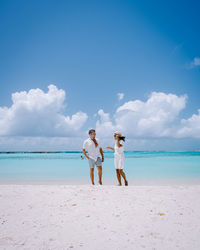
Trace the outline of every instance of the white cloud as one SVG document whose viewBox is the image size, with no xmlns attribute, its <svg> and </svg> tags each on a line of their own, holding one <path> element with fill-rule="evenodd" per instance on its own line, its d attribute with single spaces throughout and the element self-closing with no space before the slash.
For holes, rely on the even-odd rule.
<svg viewBox="0 0 200 250">
<path fill-rule="evenodd" d="M 98 114 L 100 118 L 101 119 L 97 120 L 96 125 L 96 129 L 98 136 L 103 137 L 110 137 L 114 131 L 115 130 L 115 126 L 112 123 L 110 119 L 110 117 L 109 113 L 105 113 L 101 108 L 98 112 Z"/>
<path fill-rule="evenodd" d="M 0 151 L 69 151 L 80 150 L 82 149 L 83 141 L 85 138 L 85 136 L 81 137 L 60 137 L 62 136 L 56 137 L 42 137 L 36 136 L 32 137 L 26 136 L 0 136 Z"/>
<path fill-rule="evenodd" d="M 193 65 L 196 66 L 200 66 L 200 58 L 196 58 L 198 57 L 194 58 Z"/>
<path fill-rule="evenodd" d="M 109 117 L 108 113 L 105 120 L 105 114 L 102 109 L 99 112 L 100 118 L 97 122 L 96 130 L 102 135 L 107 134 L 106 130 L 107 131 L 121 130 L 125 134 L 130 137 L 138 137 L 142 138 L 155 137 L 166 137 L 170 136 L 174 137 L 174 134 L 177 128 L 177 119 L 180 112 L 185 108 L 187 97 L 186 95 L 182 96 L 178 96 L 173 94 L 167 94 L 160 92 L 152 92 L 150 96 L 146 102 L 139 100 L 130 101 L 125 103 L 117 109 L 113 117 L 113 123 Z"/>
<path fill-rule="evenodd" d="M 182 119 L 181 122 L 181 127 L 178 131 L 177 133 L 177 137 L 187 137 L 200 138 L 200 108 L 198 111 L 198 114 L 194 114 L 188 119 Z"/>
<path fill-rule="evenodd" d="M 190 61 L 189 65 L 186 65 L 187 70 L 188 69 L 191 69 L 197 67 L 199 67 L 200 65 L 200 58 L 199 57 L 195 57 L 191 63 Z"/>
<path fill-rule="evenodd" d="M 118 98 L 119 101 L 123 99 L 124 97 L 124 93 L 119 93 L 117 94 Z"/>
<path fill-rule="evenodd" d="M 12 100 L 13 104 L 9 107 L 0 107 L 0 135 L 3 136 L 13 135 L 22 136 L 70 136 L 79 131 L 86 121 L 88 117 L 87 114 L 80 111 L 72 115 L 72 117 L 64 115 L 65 105 L 64 103 L 65 99 L 65 91 L 61 89 L 57 89 L 56 85 L 49 85 L 47 94 L 38 88 L 36 89 L 32 89 L 28 92 L 24 91 L 12 94 Z"/>
<path fill-rule="evenodd" d="M 66 95 L 64 90 L 60 89 L 53 85 L 49 85 L 47 93 L 37 88 L 12 94 L 12 105 L 9 107 L 0 107 L 0 150 L 36 150 L 81 150 L 83 140 L 88 136 L 84 125 L 90 128 L 92 124 L 86 123 L 88 117 L 87 114 L 80 111 L 71 116 L 64 114 L 67 110 L 65 105 Z M 96 120 L 96 126 L 97 136 L 101 141 L 101 143 L 104 147 L 113 143 L 113 131 L 120 130 L 127 138 L 126 149 L 131 150 L 148 150 L 171 149 L 177 150 L 181 149 L 186 150 L 195 149 L 199 147 L 200 129 L 200 110 L 187 119 L 181 119 L 180 115 L 182 110 L 186 107 L 187 95 L 180 96 L 158 92 L 152 92 L 146 101 L 138 100 L 131 100 L 120 105 L 113 114 L 109 114 L 100 109 L 94 117 Z"/>
</svg>

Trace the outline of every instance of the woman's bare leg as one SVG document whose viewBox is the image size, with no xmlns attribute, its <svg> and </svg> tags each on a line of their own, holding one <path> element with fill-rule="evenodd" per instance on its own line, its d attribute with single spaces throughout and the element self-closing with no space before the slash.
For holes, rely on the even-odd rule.
<svg viewBox="0 0 200 250">
<path fill-rule="evenodd" d="M 123 178 L 126 186 L 128 186 L 128 181 L 127 181 L 125 173 L 124 174 L 123 169 L 118 170 L 120 171 L 120 174 Z"/>
<path fill-rule="evenodd" d="M 121 180 L 120 169 L 116 169 L 116 173 L 119 185 L 118 183 L 118 185 L 121 186 Z"/>
</svg>

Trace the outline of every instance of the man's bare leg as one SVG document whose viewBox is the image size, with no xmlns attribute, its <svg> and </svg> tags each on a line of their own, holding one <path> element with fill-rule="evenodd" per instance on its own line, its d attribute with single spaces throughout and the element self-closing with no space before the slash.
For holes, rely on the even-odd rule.
<svg viewBox="0 0 200 250">
<path fill-rule="evenodd" d="M 120 169 L 120 174 L 123 178 L 126 186 L 128 186 L 128 181 L 127 181 L 125 173 L 124 174 L 123 169 Z"/>
<path fill-rule="evenodd" d="M 97 166 L 98 170 L 99 182 L 100 185 L 102 185 L 102 166 Z"/>
<path fill-rule="evenodd" d="M 92 184 L 94 185 L 94 168 L 90 168 L 90 176 Z"/>
<path fill-rule="evenodd" d="M 116 173 L 119 185 L 118 183 L 118 185 L 121 186 L 121 180 L 120 169 L 116 169 Z"/>
</svg>

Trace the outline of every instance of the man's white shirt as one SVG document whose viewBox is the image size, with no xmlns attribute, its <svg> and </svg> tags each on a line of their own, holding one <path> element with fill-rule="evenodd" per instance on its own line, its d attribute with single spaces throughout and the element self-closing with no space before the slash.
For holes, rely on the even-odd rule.
<svg viewBox="0 0 200 250">
<path fill-rule="evenodd" d="M 89 138 L 85 140 L 83 144 L 83 149 L 85 149 L 88 153 L 89 157 L 94 160 L 97 161 L 97 158 L 100 157 L 101 157 L 100 151 L 99 151 L 101 147 L 99 143 L 98 139 L 95 138 L 98 144 L 98 145 L 96 148 L 94 142 L 91 138 Z"/>
</svg>

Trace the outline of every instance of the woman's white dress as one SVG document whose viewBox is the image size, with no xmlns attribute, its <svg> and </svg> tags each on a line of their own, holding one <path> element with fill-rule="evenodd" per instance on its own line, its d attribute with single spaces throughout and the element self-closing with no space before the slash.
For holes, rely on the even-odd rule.
<svg viewBox="0 0 200 250">
<path fill-rule="evenodd" d="M 117 141 L 115 143 L 114 150 L 115 148 L 114 155 L 114 160 L 115 168 L 118 169 L 123 169 L 124 167 L 124 142 L 125 141 L 121 140 L 118 142 L 123 146 L 119 147 L 118 148 Z"/>
</svg>

